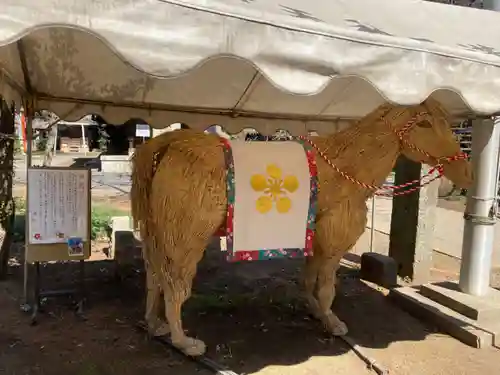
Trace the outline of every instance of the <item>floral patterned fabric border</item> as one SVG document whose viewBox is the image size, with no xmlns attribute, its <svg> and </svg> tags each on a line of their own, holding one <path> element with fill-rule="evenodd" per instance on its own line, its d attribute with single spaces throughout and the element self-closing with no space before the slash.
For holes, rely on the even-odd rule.
<svg viewBox="0 0 500 375">
<path fill-rule="evenodd" d="M 318 184 L 317 169 L 314 152 L 308 143 L 298 139 L 294 139 L 304 147 L 308 162 L 310 175 L 310 198 L 307 222 L 307 226 L 304 244 L 304 248 L 284 249 L 262 249 L 243 251 L 233 251 L 233 226 L 235 195 L 234 165 L 230 143 L 227 139 L 221 139 L 224 151 L 227 171 L 227 203 L 228 201 L 226 224 L 225 232 L 227 245 L 227 258 L 228 262 L 248 261 L 265 260 L 277 258 L 296 258 L 306 256 L 310 256 L 314 253 L 312 245 L 315 233 L 315 226 L 317 207 Z M 222 231 L 218 231 L 217 234 L 222 234 Z"/>
</svg>

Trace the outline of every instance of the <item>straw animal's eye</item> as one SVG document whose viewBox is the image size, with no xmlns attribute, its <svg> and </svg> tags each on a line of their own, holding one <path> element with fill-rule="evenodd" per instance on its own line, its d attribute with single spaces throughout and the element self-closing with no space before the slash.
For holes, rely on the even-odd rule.
<svg viewBox="0 0 500 375">
<path fill-rule="evenodd" d="M 426 120 L 419 122 L 417 124 L 418 127 L 423 128 L 432 128 L 432 124 L 428 121 Z"/>
</svg>

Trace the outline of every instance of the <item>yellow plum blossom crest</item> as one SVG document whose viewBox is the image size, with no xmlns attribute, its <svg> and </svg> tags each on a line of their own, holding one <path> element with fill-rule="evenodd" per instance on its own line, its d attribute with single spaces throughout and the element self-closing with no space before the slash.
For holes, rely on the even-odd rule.
<svg viewBox="0 0 500 375">
<path fill-rule="evenodd" d="M 291 209 L 292 203 L 291 199 L 287 196 L 287 192 L 292 193 L 298 189 L 299 183 L 297 178 L 292 175 L 282 176 L 282 172 L 280 168 L 274 164 L 269 164 L 266 169 L 266 175 L 258 174 L 253 175 L 250 180 L 250 183 L 253 189 L 258 192 L 263 192 L 263 195 L 256 200 L 256 209 L 263 214 L 269 212 L 273 206 L 273 201 L 276 205 L 276 210 L 280 213 L 286 213 Z"/>
</svg>

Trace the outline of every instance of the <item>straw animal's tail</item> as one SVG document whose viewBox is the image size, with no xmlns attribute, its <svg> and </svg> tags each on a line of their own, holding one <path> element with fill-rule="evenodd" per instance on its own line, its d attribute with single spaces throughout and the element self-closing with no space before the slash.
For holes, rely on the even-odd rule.
<svg viewBox="0 0 500 375">
<path fill-rule="evenodd" d="M 150 236 L 148 232 L 151 227 L 148 223 L 150 215 L 150 205 L 149 201 L 150 197 L 151 189 L 156 168 L 172 140 L 170 133 L 165 133 L 151 139 L 144 144 L 138 147 L 131 159 L 132 165 L 132 182 L 130 194 L 134 229 L 139 230 L 144 241 Z"/>
</svg>

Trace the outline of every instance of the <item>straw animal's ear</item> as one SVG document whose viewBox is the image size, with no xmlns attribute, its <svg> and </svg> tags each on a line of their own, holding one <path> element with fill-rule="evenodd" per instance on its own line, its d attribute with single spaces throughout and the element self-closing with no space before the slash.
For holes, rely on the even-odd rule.
<svg viewBox="0 0 500 375">
<path fill-rule="evenodd" d="M 423 104 L 423 108 L 425 108 L 425 111 L 431 123 L 435 123 L 436 120 L 440 121 L 443 120 L 449 123 L 450 115 L 443 106 L 436 99 L 428 98 Z"/>
</svg>

